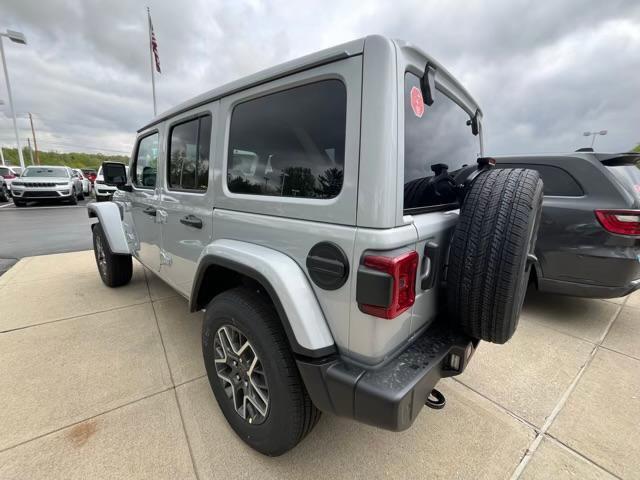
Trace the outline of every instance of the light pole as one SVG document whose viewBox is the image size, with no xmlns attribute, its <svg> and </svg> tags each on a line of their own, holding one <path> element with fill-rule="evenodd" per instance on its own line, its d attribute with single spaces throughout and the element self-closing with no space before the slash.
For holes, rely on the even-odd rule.
<svg viewBox="0 0 640 480">
<path fill-rule="evenodd" d="M 592 136 L 592 139 L 591 148 L 593 148 L 595 142 L 596 136 L 600 135 L 603 136 L 607 134 L 609 132 L 606 130 L 602 130 L 600 131 L 589 132 L 585 132 L 584 131 L 583 136 Z"/>
<path fill-rule="evenodd" d="M 2 145 L 0 145 L 0 163 L 1 165 L 5 165 L 5 161 L 2 149 Z M 0 106 L 4 105 L 4 101 L 0 99 Z"/>
<path fill-rule="evenodd" d="M 2 60 L 6 83 L 10 108 L 12 112 L 12 116 L 20 164 L 21 168 L 24 169 L 25 167 L 22 150 L 21 149 L 14 106 L 11 91 L 9 77 L 4 52 L 2 38 L 0 38 L 0 55 Z M 26 38 L 23 33 L 10 30 L 7 30 L 6 33 L 0 33 L 0 37 L 6 37 L 15 43 L 26 45 Z"/>
<path fill-rule="evenodd" d="M 283 196 L 283 194 L 285 183 L 286 177 L 290 176 L 289 175 L 283 171 L 281 174 L 282 178 L 281 193 L 280 197 L 281 196 Z"/>
</svg>

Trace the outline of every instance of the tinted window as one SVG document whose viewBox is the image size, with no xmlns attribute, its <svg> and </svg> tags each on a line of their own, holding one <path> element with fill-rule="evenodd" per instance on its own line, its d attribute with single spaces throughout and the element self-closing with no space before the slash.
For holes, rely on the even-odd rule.
<svg viewBox="0 0 640 480">
<path fill-rule="evenodd" d="M 13 174 L 9 169 L 9 168 L 4 167 L 0 167 L 0 175 L 6 176 L 7 175 Z"/>
<path fill-rule="evenodd" d="M 230 192 L 261 195 L 290 196 L 313 198 L 331 198 L 337 196 L 342 187 L 343 178 L 346 119 L 346 89 L 343 83 L 337 80 L 327 80 L 283 91 L 239 104 L 233 110 L 230 129 L 227 179 Z"/>
<path fill-rule="evenodd" d="M 170 138 L 170 152 L 168 164 L 168 188 L 206 191 L 208 183 L 210 139 L 211 135 L 211 116 L 206 116 L 177 125 L 172 128 Z"/>
<path fill-rule="evenodd" d="M 133 184 L 139 187 L 145 187 L 150 188 L 155 187 L 156 183 L 158 156 L 158 134 L 154 133 L 141 139 L 138 144 L 133 179 Z"/>
<path fill-rule="evenodd" d="M 547 165 L 504 163 L 498 163 L 495 168 L 524 168 L 538 171 L 544 184 L 544 194 L 552 196 L 584 196 L 584 191 L 575 179 L 565 170 L 561 168 Z"/>
<path fill-rule="evenodd" d="M 473 135 L 470 127 L 465 124 L 470 118 L 468 114 L 452 100 L 437 89 L 434 94 L 434 103 L 430 106 L 424 105 L 422 115 L 417 115 L 412 107 L 412 98 L 420 98 L 420 80 L 415 74 L 406 73 L 405 78 L 404 122 L 405 134 L 404 159 L 404 178 L 405 186 L 404 209 L 438 205 L 457 201 L 455 195 L 447 190 L 447 176 L 444 169 L 438 168 L 440 164 L 446 167 L 449 174 L 453 174 L 464 166 L 475 164 L 480 151 L 479 137 Z M 442 174 L 436 176 L 435 170 Z"/>
</svg>

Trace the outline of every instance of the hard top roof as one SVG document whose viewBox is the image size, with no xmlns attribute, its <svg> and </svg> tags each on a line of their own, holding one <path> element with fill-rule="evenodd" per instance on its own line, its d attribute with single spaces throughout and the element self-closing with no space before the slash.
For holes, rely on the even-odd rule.
<svg viewBox="0 0 640 480">
<path fill-rule="evenodd" d="M 367 39 L 372 37 L 385 38 L 378 35 L 373 35 L 355 40 L 310 54 L 275 66 L 244 77 L 208 91 L 182 103 L 158 115 L 137 131 L 140 133 L 155 125 L 176 115 L 239 91 L 321 65 L 363 53 Z M 471 114 L 477 110 L 481 113 L 477 103 L 469 93 L 442 65 L 419 48 L 409 43 L 399 40 L 393 40 L 394 44 L 401 49 L 413 50 L 437 68 L 440 76 L 455 93 L 464 104 Z M 388 41 L 392 40 L 384 38 Z"/>
</svg>

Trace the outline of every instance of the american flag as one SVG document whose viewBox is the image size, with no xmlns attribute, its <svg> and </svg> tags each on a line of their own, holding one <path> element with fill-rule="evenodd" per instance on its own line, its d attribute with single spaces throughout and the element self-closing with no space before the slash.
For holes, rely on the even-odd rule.
<svg viewBox="0 0 640 480">
<path fill-rule="evenodd" d="M 161 74 L 160 60 L 159 62 L 158 46 L 153 27 L 151 19 L 149 9 L 148 12 L 149 23 L 150 33 L 150 47 L 152 51 L 154 58 L 156 71 Z"/>
</svg>

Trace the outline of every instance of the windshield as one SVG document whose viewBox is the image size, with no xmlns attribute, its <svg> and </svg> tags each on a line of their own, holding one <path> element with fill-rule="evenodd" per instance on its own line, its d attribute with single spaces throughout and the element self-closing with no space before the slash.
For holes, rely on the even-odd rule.
<svg viewBox="0 0 640 480">
<path fill-rule="evenodd" d="M 437 89 L 434 93 L 434 103 L 430 106 L 422 104 L 422 97 L 420 93 L 420 78 L 408 72 L 405 76 L 405 106 L 404 110 L 405 130 L 404 163 L 404 209 L 427 207 L 450 204 L 456 202 L 456 196 L 449 184 L 449 175 L 454 175 L 460 169 L 466 166 L 475 164 L 480 152 L 479 136 L 474 136 L 466 122 L 470 119 L 468 114 L 451 99 Z"/>
<path fill-rule="evenodd" d="M 63 167 L 27 167 L 21 177 L 70 177 L 67 169 Z"/>
</svg>

